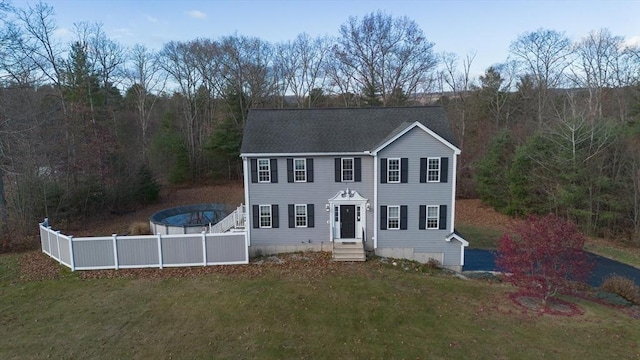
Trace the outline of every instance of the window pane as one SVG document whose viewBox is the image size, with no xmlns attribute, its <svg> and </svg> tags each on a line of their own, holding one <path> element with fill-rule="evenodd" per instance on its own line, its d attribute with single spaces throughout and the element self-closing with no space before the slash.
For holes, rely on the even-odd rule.
<svg viewBox="0 0 640 360">
<path fill-rule="evenodd" d="M 260 205 L 260 227 L 271 227 L 271 206 L 269 205 Z"/>
<path fill-rule="evenodd" d="M 346 159 L 342 159 L 342 181 L 353 181 L 353 159 L 349 158 L 344 158 Z"/>
<path fill-rule="evenodd" d="M 388 159 L 388 182 L 399 182 L 400 180 L 400 160 L 398 159 Z"/>
<path fill-rule="evenodd" d="M 429 158 L 428 161 L 428 181 L 432 182 L 436 182 L 440 180 L 439 178 L 440 174 L 440 159 L 436 158 Z"/>
<path fill-rule="evenodd" d="M 294 167 L 295 181 L 298 182 L 306 182 L 306 159 L 295 159 L 294 162 Z"/>
<path fill-rule="evenodd" d="M 427 218 L 426 220 L 428 229 L 438 229 L 439 227 L 439 207 L 437 206 L 428 206 L 427 211 Z"/>
<path fill-rule="evenodd" d="M 258 159 L 258 181 L 261 182 L 270 182 L 270 160 L 268 159 Z"/>
<path fill-rule="evenodd" d="M 306 227 L 307 225 L 307 219 L 306 212 L 307 214 L 307 209 L 306 205 L 296 205 L 295 208 L 295 217 L 296 227 Z"/>
<path fill-rule="evenodd" d="M 400 207 L 398 206 L 389 206 L 388 209 L 388 229 L 399 229 L 399 211 Z"/>
</svg>

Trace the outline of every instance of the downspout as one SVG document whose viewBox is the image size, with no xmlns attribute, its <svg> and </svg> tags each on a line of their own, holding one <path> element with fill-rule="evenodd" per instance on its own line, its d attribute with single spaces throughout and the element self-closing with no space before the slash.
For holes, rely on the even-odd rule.
<svg viewBox="0 0 640 360">
<path fill-rule="evenodd" d="M 379 171 L 378 164 L 378 159 L 377 152 L 373 153 L 374 169 L 374 174 L 373 181 L 374 185 L 373 218 L 373 237 L 374 251 L 378 247 L 377 241 L 379 228 L 378 223 L 378 217 L 379 219 L 378 212 L 378 181 L 379 177 L 378 172 Z"/>
<path fill-rule="evenodd" d="M 253 224 L 251 224 L 252 218 L 252 206 L 250 205 L 249 192 L 249 173 L 248 160 L 246 157 L 242 157 L 243 165 L 243 181 L 244 189 L 245 211 L 245 229 L 247 240 L 247 246 L 251 246 L 251 238 L 250 234 Z"/>
</svg>

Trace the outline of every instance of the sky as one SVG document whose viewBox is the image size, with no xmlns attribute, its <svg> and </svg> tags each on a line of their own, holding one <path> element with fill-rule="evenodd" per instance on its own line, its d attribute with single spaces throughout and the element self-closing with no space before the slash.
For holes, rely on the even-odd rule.
<svg viewBox="0 0 640 360">
<path fill-rule="evenodd" d="M 612 34 L 624 37 L 626 42 L 640 45 L 640 0 L 558 0 L 554 1 L 464 0 L 443 1 L 435 0 L 378 1 L 362 0 L 238 0 L 181 1 L 173 0 L 50 0 L 45 2 L 54 8 L 59 29 L 57 34 L 63 42 L 73 41 L 73 23 L 80 22 L 101 23 L 108 36 L 126 46 L 138 43 L 159 51 L 163 44 L 172 40 L 185 41 L 201 38 L 217 38 L 235 33 L 247 36 L 254 36 L 273 43 L 292 40 L 303 31 L 312 36 L 338 36 L 340 26 L 352 16 L 360 18 L 379 9 L 395 17 L 407 16 L 418 24 L 434 47 L 435 53 L 452 52 L 461 57 L 476 53 L 470 71 L 476 76 L 482 74 L 487 67 L 506 60 L 510 43 L 521 34 L 543 28 L 564 32 L 571 39 L 577 41 L 593 30 L 608 28 Z M 14 6 L 23 7 L 35 1 L 12 0 Z"/>
</svg>

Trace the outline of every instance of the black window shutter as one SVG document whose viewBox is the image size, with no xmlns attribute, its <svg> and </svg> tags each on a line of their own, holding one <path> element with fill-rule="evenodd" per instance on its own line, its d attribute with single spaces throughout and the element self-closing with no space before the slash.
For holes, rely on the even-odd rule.
<svg viewBox="0 0 640 360">
<path fill-rule="evenodd" d="M 427 181 L 427 158 L 420 158 L 420 183 L 426 183 Z"/>
<path fill-rule="evenodd" d="M 288 227 L 290 228 L 294 228 L 295 226 L 295 213 L 294 204 L 288 204 Z"/>
<path fill-rule="evenodd" d="M 314 204 L 307 204 L 307 227 L 312 228 L 314 227 Z"/>
<path fill-rule="evenodd" d="M 272 207 L 272 228 L 279 228 L 279 207 L 277 204 L 273 204 Z"/>
<path fill-rule="evenodd" d="M 447 228 L 447 205 L 440 205 L 439 214 L 439 229 L 442 230 L 446 230 Z"/>
<path fill-rule="evenodd" d="M 407 183 L 408 181 L 408 158 L 401 158 L 401 170 L 400 168 L 401 174 L 401 183 Z"/>
<path fill-rule="evenodd" d="M 252 183 L 256 183 L 258 182 L 257 169 L 257 159 L 250 159 L 250 163 L 251 181 Z"/>
<path fill-rule="evenodd" d="M 313 158 L 307 158 L 306 161 L 307 177 L 306 181 L 309 182 L 313 182 L 314 178 Z"/>
<path fill-rule="evenodd" d="M 341 158 L 335 158 L 335 182 L 341 182 Z"/>
<path fill-rule="evenodd" d="M 354 161 L 354 181 L 357 182 L 361 182 L 361 158 L 355 158 Z"/>
<path fill-rule="evenodd" d="M 387 206 L 380 206 L 380 230 L 386 230 L 387 228 Z"/>
<path fill-rule="evenodd" d="M 287 160 L 287 181 L 290 183 L 294 182 L 294 176 L 293 163 L 293 159 L 289 158 Z"/>
<path fill-rule="evenodd" d="M 381 158 L 380 161 L 380 179 L 381 183 L 387 183 L 387 159 L 385 158 Z"/>
<path fill-rule="evenodd" d="M 426 205 L 420 205 L 419 208 L 419 230 L 425 230 L 426 228 L 426 212 L 427 214 L 426 207 L 427 209 Z"/>
<path fill-rule="evenodd" d="M 270 160 L 271 174 L 271 183 L 278 183 L 278 178 L 277 163 L 277 159 L 272 159 Z"/>
<path fill-rule="evenodd" d="M 252 208 L 253 227 L 254 228 L 259 228 L 259 205 L 253 205 Z"/>
<path fill-rule="evenodd" d="M 407 230 L 407 205 L 401 205 L 400 208 L 400 229 L 403 230 Z"/>
<path fill-rule="evenodd" d="M 450 160 L 446 157 L 442 157 L 440 163 L 440 182 L 443 183 L 447 183 L 448 181 L 448 160 Z"/>
</svg>

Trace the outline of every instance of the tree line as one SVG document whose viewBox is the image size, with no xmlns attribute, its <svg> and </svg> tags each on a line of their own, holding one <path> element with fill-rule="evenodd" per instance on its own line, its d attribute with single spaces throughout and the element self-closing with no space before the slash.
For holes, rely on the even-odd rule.
<svg viewBox="0 0 640 360">
<path fill-rule="evenodd" d="M 250 108 L 397 106 L 444 104 L 461 147 L 459 195 L 478 196 L 499 210 L 518 215 L 551 211 L 575 220 L 593 232 L 610 232 L 638 237 L 640 230 L 640 144 L 638 131 L 639 51 L 605 29 L 594 31 L 575 43 L 559 31 L 542 29 L 519 35 L 511 44 L 509 58 L 477 77 L 470 73 L 475 54 L 436 53 L 423 30 L 409 17 L 395 17 L 379 11 L 360 17 L 349 17 L 340 27 L 337 37 L 313 37 L 303 32 L 287 42 L 273 43 L 235 33 L 222 37 L 167 42 L 157 52 L 140 44 L 128 48 L 108 37 L 100 24 L 81 22 L 74 24 L 74 40 L 66 44 L 56 39 L 55 9 L 43 2 L 19 8 L 0 0 L 0 231 L 8 248 L 14 233 L 28 233 L 35 222 L 48 215 L 60 222 L 77 220 L 99 211 L 126 212 L 158 197 L 159 184 L 177 184 L 213 180 L 236 180 L 242 177 L 239 149 L 244 122 Z"/>
</svg>

